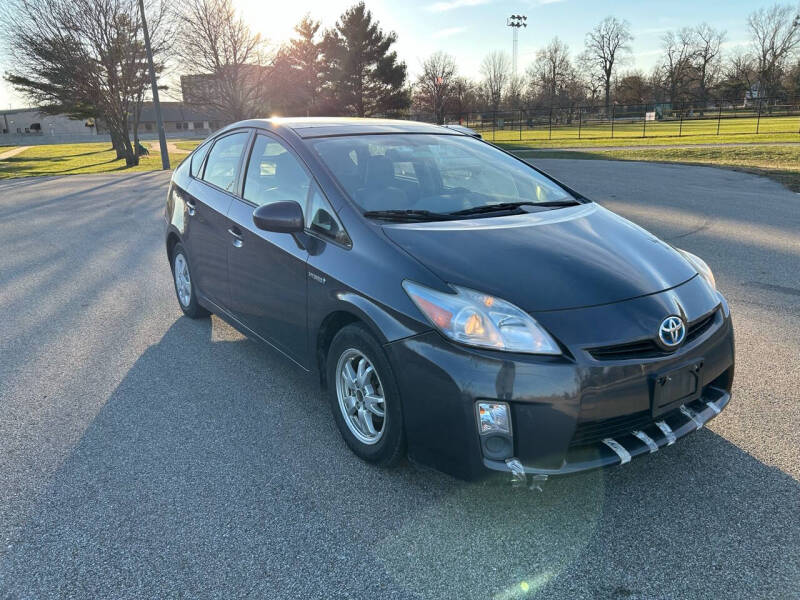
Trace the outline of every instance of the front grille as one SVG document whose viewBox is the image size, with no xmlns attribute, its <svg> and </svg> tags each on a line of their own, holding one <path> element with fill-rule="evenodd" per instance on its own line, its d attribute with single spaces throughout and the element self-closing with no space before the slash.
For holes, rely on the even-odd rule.
<svg viewBox="0 0 800 600">
<path fill-rule="evenodd" d="M 647 339 L 635 342 L 595 348 L 589 350 L 590 354 L 597 360 L 620 360 L 638 358 L 650 358 L 668 355 L 652 340 Z"/>
<path fill-rule="evenodd" d="M 619 360 L 643 358 L 656 358 L 670 355 L 674 351 L 664 351 L 656 342 L 654 338 L 626 343 L 588 349 L 591 356 L 597 360 Z M 684 345 L 698 338 L 714 324 L 719 311 L 716 309 L 710 313 L 688 324 Z"/>
<path fill-rule="evenodd" d="M 652 422 L 651 412 L 647 410 L 628 415 L 597 421 L 578 423 L 570 445 L 572 447 L 592 444 L 608 437 L 614 437 L 631 431 L 631 430 L 644 428 Z"/>
<path fill-rule="evenodd" d="M 591 445 L 607 438 L 614 438 L 629 434 L 633 431 L 645 429 L 656 421 L 664 421 L 679 413 L 679 409 L 674 409 L 654 419 L 652 416 L 651 411 L 647 410 L 599 421 L 590 421 L 578 423 L 569 447 L 575 447 Z M 701 410 L 705 407 L 701 404 L 697 410 Z M 695 400 L 693 404 L 699 402 Z"/>
<path fill-rule="evenodd" d="M 718 311 L 718 309 L 706 316 L 696 320 L 689 325 L 687 331 L 685 344 L 699 337 L 712 326 L 716 319 Z"/>
</svg>

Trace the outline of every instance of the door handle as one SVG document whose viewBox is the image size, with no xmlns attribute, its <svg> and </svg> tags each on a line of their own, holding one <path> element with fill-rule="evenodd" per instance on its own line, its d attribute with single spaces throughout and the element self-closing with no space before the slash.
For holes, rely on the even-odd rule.
<svg viewBox="0 0 800 600">
<path fill-rule="evenodd" d="M 232 235 L 234 239 L 233 239 L 232 243 L 234 247 L 240 248 L 243 244 L 243 240 L 241 231 L 236 227 L 232 227 L 228 229 L 228 233 Z"/>
<path fill-rule="evenodd" d="M 196 210 L 196 204 L 194 200 L 188 200 L 186 201 L 187 211 L 189 215 L 189 216 L 193 216 L 195 214 Z"/>
</svg>

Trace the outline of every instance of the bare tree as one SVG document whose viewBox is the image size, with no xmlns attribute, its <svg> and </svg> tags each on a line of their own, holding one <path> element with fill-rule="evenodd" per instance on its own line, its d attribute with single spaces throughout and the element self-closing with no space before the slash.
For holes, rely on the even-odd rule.
<svg viewBox="0 0 800 600">
<path fill-rule="evenodd" d="M 180 77 L 186 103 L 213 110 L 224 120 L 236 121 L 261 115 L 266 106 L 266 87 L 268 58 L 265 43 L 259 34 L 253 32 L 243 18 L 236 13 L 231 0 L 183 0 L 179 9 L 179 21 L 176 39 L 176 57 L 181 67 L 190 74 Z"/>
<path fill-rule="evenodd" d="M 569 55 L 569 47 L 556 36 L 548 45 L 538 51 L 535 61 L 528 67 L 527 72 L 529 79 L 529 84 L 542 95 L 549 104 L 554 104 L 557 98 L 569 85 L 575 74 Z"/>
<path fill-rule="evenodd" d="M 467 113 L 474 109 L 477 102 L 477 92 L 475 84 L 469 79 L 462 77 L 455 77 L 453 83 L 452 88 L 451 101 L 452 111 L 456 113 L 460 119 Z"/>
<path fill-rule="evenodd" d="M 577 58 L 577 70 L 578 78 L 582 85 L 586 98 L 591 105 L 595 105 L 598 101 L 604 89 L 605 76 L 594 57 L 584 50 Z"/>
<path fill-rule="evenodd" d="M 496 51 L 487 55 L 482 61 L 480 71 L 484 78 L 484 83 L 492 110 L 497 111 L 500 105 L 503 92 L 510 78 L 511 61 L 509 57 L 505 52 Z"/>
<path fill-rule="evenodd" d="M 522 106 L 525 94 L 525 87 L 523 78 L 512 75 L 509 79 L 504 96 L 503 103 L 507 109 L 512 110 L 518 109 Z"/>
<path fill-rule="evenodd" d="M 694 61 L 698 91 L 697 95 L 703 106 L 707 103 L 710 89 L 719 74 L 721 67 L 721 47 L 727 34 L 723 31 L 716 30 L 705 22 L 695 28 L 694 38 L 695 42 Z"/>
<path fill-rule="evenodd" d="M 690 87 L 693 75 L 693 63 L 695 48 L 695 32 L 689 28 L 683 28 L 677 32 L 669 31 L 662 36 L 662 47 L 664 51 L 664 55 L 661 65 L 664 81 L 667 88 L 670 101 L 674 103 L 687 100 L 690 94 Z"/>
<path fill-rule="evenodd" d="M 7 41 L 15 59 L 15 67 L 5 76 L 10 83 L 46 112 L 63 112 L 78 117 L 96 116 L 109 131 L 118 158 L 124 158 L 128 167 L 138 164 L 138 152 L 131 140 L 129 128 L 133 128 L 134 140 L 138 138 L 138 115 L 149 82 L 142 34 L 141 17 L 137 0 L 17 0 L 8 12 L 11 34 Z M 165 41 L 162 35 L 165 10 L 163 3 L 151 0 L 146 3 L 154 53 L 157 59 L 165 52 Z"/>
<path fill-rule="evenodd" d="M 587 55 L 596 63 L 603 76 L 606 112 L 610 110 L 611 97 L 610 99 L 612 78 L 616 68 L 619 66 L 621 57 L 619 53 L 630 52 L 630 42 L 634 40 L 630 30 L 630 25 L 627 21 L 608 16 L 591 31 L 587 34 L 585 43 Z"/>
<path fill-rule="evenodd" d="M 792 56 L 800 44 L 800 16 L 791 5 L 784 5 L 776 4 L 769 8 L 762 8 L 750 14 L 748 18 L 748 24 L 752 38 L 752 44 L 758 63 L 757 67 L 759 75 L 761 90 L 766 97 L 775 96 L 780 87 L 780 81 L 786 63 Z"/>
<path fill-rule="evenodd" d="M 745 99 L 747 94 L 755 87 L 758 78 L 757 59 L 746 51 L 740 50 L 732 55 L 727 61 L 722 71 L 722 81 L 720 82 L 721 92 L 724 97 L 733 98 Z"/>
<path fill-rule="evenodd" d="M 457 69 L 455 59 L 447 53 L 439 51 L 424 60 L 422 64 L 422 71 L 417 79 L 415 89 L 415 100 L 434 114 L 437 123 L 444 123 L 445 113 L 453 91 Z"/>
<path fill-rule="evenodd" d="M 623 74 L 615 84 L 615 98 L 622 104 L 634 105 L 639 104 L 645 104 L 651 101 L 653 96 L 651 85 L 647 77 L 642 71 L 635 70 Z"/>
</svg>

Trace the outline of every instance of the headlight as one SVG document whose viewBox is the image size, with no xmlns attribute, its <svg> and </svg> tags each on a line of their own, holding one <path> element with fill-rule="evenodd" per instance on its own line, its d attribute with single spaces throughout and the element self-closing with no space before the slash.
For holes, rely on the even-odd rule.
<svg viewBox="0 0 800 600">
<path fill-rule="evenodd" d="M 676 249 L 698 272 L 715 291 L 716 287 L 715 279 L 711 270 L 707 264 L 699 257 L 687 251 L 676 248 Z"/>
<path fill-rule="evenodd" d="M 453 286 L 455 294 L 442 293 L 407 280 L 402 284 L 410 298 L 435 327 L 450 339 L 467 345 L 515 352 L 554 355 L 561 355 L 559 347 L 546 331 L 529 315 L 515 306 L 501 299 L 469 289 Z"/>
</svg>

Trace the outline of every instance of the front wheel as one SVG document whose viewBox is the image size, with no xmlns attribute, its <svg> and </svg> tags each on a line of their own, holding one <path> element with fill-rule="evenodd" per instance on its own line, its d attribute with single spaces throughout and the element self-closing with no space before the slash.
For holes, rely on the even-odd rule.
<svg viewBox="0 0 800 600">
<path fill-rule="evenodd" d="M 345 327 L 337 333 L 332 342 L 327 356 L 327 376 L 329 399 L 332 411 L 338 427 L 347 444 L 355 454 L 364 460 L 384 466 L 394 465 L 402 458 L 405 448 L 405 440 L 400 399 L 390 364 L 380 345 L 366 328 L 358 323 Z"/>
</svg>

